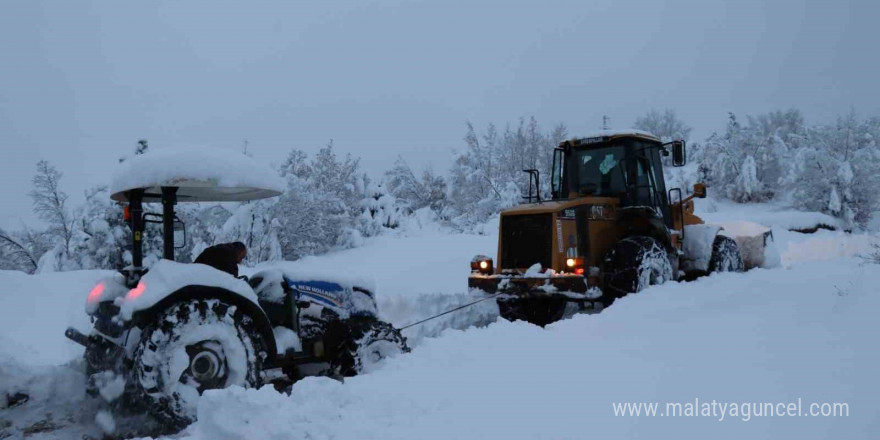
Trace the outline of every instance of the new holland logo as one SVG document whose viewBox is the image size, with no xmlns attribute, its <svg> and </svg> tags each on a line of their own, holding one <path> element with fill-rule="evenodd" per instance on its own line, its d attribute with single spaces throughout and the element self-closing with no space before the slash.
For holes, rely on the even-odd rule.
<svg viewBox="0 0 880 440">
<path fill-rule="evenodd" d="M 340 300 L 336 296 L 335 294 L 320 288 L 310 285 L 298 284 L 293 287 L 303 294 L 307 295 L 320 300 L 323 300 L 337 306 L 341 304 Z"/>
</svg>

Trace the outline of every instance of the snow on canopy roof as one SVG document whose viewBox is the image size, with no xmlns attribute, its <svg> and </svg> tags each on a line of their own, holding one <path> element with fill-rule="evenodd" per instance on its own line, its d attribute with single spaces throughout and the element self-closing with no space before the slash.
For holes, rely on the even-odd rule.
<svg viewBox="0 0 880 440">
<path fill-rule="evenodd" d="M 661 141 L 658 137 L 651 133 L 645 131 L 634 129 L 608 129 L 604 130 L 601 130 L 589 133 L 577 139 L 606 137 L 629 136 L 635 136 L 648 137 L 657 141 Z"/>
<path fill-rule="evenodd" d="M 134 189 L 145 189 L 144 202 L 160 202 L 161 186 L 178 187 L 177 196 L 179 202 L 242 201 L 266 198 L 281 195 L 284 190 L 284 181 L 270 168 L 241 153 L 223 149 L 200 147 L 187 147 L 153 150 L 128 158 L 118 166 L 114 173 L 110 189 L 112 199 L 120 202 L 127 201 L 125 192 Z"/>
</svg>

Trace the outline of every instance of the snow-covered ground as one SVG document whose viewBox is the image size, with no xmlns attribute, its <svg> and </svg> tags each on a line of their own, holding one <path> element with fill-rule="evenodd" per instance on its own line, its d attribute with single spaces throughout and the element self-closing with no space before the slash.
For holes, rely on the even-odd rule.
<svg viewBox="0 0 880 440">
<path fill-rule="evenodd" d="M 874 376 L 880 365 L 875 339 L 880 325 L 874 314 L 880 304 L 876 286 L 880 284 L 880 265 L 867 264 L 857 256 L 869 250 L 873 237 L 821 230 L 814 234 L 789 233 L 784 211 L 770 222 L 783 263 L 782 268 L 711 276 L 688 283 L 668 283 L 622 299 L 601 314 L 576 316 L 543 329 L 520 322 L 496 321 L 494 306 L 485 302 L 472 309 L 406 332 L 415 346 L 412 353 L 383 361 L 375 372 L 339 382 L 319 377 L 297 382 L 290 397 L 267 388 L 259 390 L 232 389 L 206 393 L 199 405 L 199 421 L 178 436 L 189 439 L 271 438 L 275 439 L 548 438 L 870 438 L 880 427 L 880 411 L 875 407 L 880 385 Z M 94 424 L 95 408 L 82 396 L 81 349 L 62 338 L 65 326 L 88 327 L 82 306 L 87 292 L 104 271 L 29 276 L 0 271 L 3 306 L 0 310 L 0 394 L 24 390 L 32 394 L 31 402 L 0 411 L 0 436 L 23 437 L 23 429 L 42 423 L 30 438 L 76 438 L 101 432 Z M 497 236 L 450 234 L 429 226 L 399 236 L 370 239 L 361 247 L 287 264 L 299 270 L 332 269 L 352 276 L 373 276 L 382 314 L 399 327 L 471 299 L 464 293 L 467 263 L 474 254 L 495 254 Z M 702 402 L 804 402 L 841 402 L 849 404 L 849 417 L 725 417 L 615 417 L 613 403 L 633 402 L 688 403 L 697 398 Z M 707 215 L 698 201 L 698 213 L 711 221 L 729 221 L 723 205 Z"/>
</svg>

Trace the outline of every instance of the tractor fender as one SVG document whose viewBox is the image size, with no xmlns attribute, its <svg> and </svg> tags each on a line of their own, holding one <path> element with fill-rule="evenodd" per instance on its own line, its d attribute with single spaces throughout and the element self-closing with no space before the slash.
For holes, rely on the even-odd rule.
<svg viewBox="0 0 880 440">
<path fill-rule="evenodd" d="M 132 316 L 132 324 L 138 327 L 143 328 L 155 320 L 158 314 L 176 303 L 196 299 L 216 299 L 237 307 L 254 320 L 255 326 L 263 338 L 266 344 L 267 363 L 272 363 L 277 353 L 277 347 L 272 326 L 268 317 L 259 305 L 242 295 L 220 287 L 199 285 L 190 285 L 181 288 L 166 296 L 148 308 L 134 312 Z"/>
</svg>

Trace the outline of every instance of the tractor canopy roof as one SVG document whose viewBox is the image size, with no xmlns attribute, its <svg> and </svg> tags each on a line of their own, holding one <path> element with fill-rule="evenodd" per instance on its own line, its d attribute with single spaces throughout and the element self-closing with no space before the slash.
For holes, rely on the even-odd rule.
<svg viewBox="0 0 880 440">
<path fill-rule="evenodd" d="M 587 146 L 591 144 L 605 143 L 620 138 L 633 138 L 658 142 L 662 142 L 659 138 L 651 133 L 635 129 L 620 129 L 616 130 L 608 129 L 590 133 L 585 136 L 565 141 L 560 144 L 560 147 L 571 146 L 569 147 Z"/>
<path fill-rule="evenodd" d="M 284 192 L 284 182 L 274 170 L 257 162 L 243 153 L 223 149 L 199 147 L 179 148 L 153 150 L 124 159 L 115 171 L 110 188 L 111 199 L 122 202 L 128 201 L 128 192 L 137 189 L 144 189 L 143 202 L 161 202 L 161 187 L 177 187 L 177 202 L 206 202 L 245 201 L 278 196 Z"/>
</svg>

